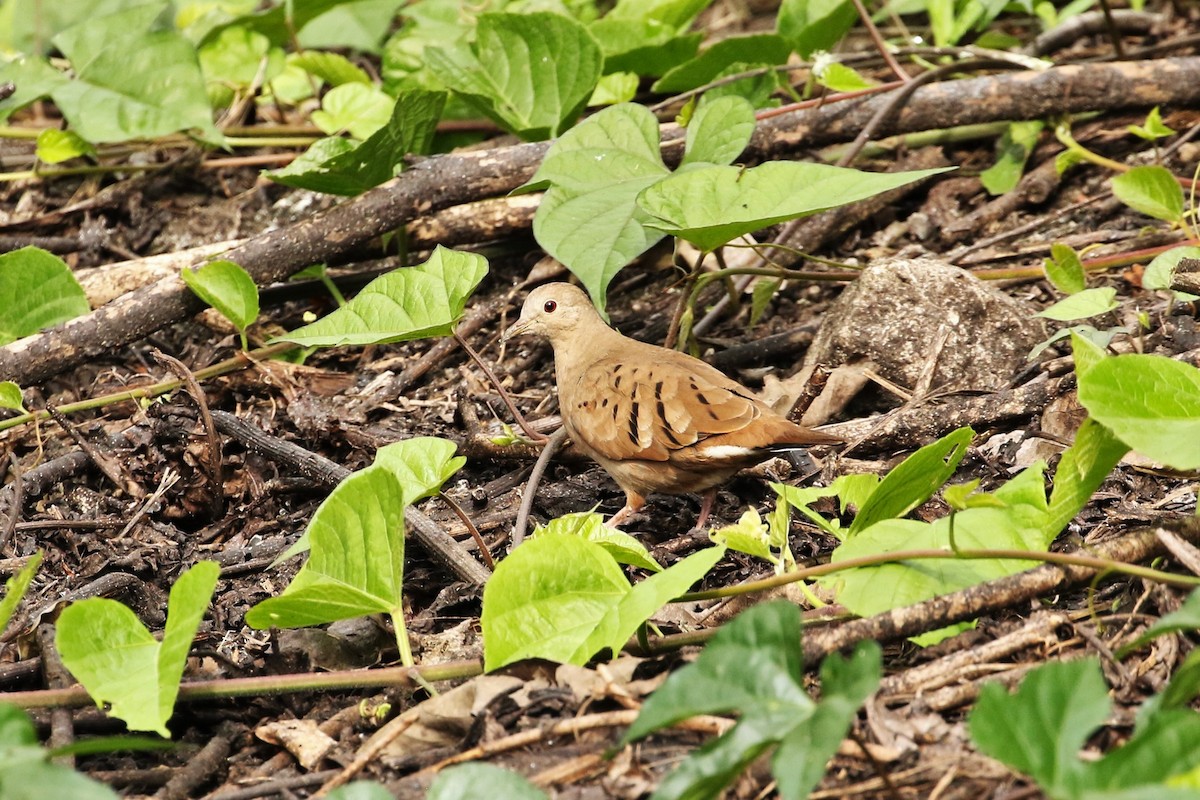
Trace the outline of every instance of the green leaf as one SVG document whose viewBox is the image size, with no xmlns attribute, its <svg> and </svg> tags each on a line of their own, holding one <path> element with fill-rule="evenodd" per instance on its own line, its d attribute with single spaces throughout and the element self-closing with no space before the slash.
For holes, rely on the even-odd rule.
<svg viewBox="0 0 1200 800">
<path fill-rule="evenodd" d="M 723 548 L 710 548 L 698 552 L 631 588 L 614 558 L 600 545 L 570 534 L 544 533 L 518 547 L 498 567 L 485 587 L 481 622 L 484 636 L 485 669 L 490 671 L 524 658 L 541 658 L 580 665 L 605 647 L 618 651 L 649 616 L 705 574 L 724 552 Z"/>
<path fill-rule="evenodd" d="M 228 106 L 234 98 L 235 91 L 241 92 L 258 83 L 268 83 L 282 73 L 285 67 L 285 55 L 281 48 L 273 47 L 265 36 L 237 26 L 224 29 L 218 36 L 207 41 L 198 51 L 199 63 L 208 87 L 209 96 L 215 106 Z"/>
<path fill-rule="evenodd" d="M 378 448 L 373 464 L 391 472 L 399 482 L 401 495 L 401 505 L 406 507 L 440 492 L 443 486 L 466 462 L 465 457 L 455 456 L 457 445 L 452 441 L 435 437 L 413 437 Z M 311 545 L 310 531 L 306 532 L 275 559 L 272 567 L 308 550 Z"/>
<path fill-rule="evenodd" d="M 1200 247 L 1194 246 L 1175 247 L 1158 255 L 1148 264 L 1143 275 L 1142 284 L 1144 288 L 1152 290 L 1169 290 L 1180 260 L 1184 258 L 1200 259 Z M 1183 302 L 1189 302 L 1200 298 L 1196 295 L 1183 292 L 1174 292 L 1175 298 Z"/>
<path fill-rule="evenodd" d="M 73 800 L 116 800 L 117 796 L 111 789 L 67 767 L 49 761 L 52 753 L 39 745 L 36 729 L 22 709 L 3 702 L 0 706 L 0 796 L 8 800 L 43 800 L 47 798 L 69 798 Z"/>
<path fill-rule="evenodd" d="M 998 143 L 996 162 L 990 167 L 980 173 L 980 179 L 985 189 L 992 195 L 1001 195 L 1015 188 L 1023 175 L 1026 163 L 1033 150 L 1044 127 L 1044 122 L 1039 120 L 1010 123 Z"/>
<path fill-rule="evenodd" d="M 1145 123 L 1141 126 L 1130 125 L 1126 127 L 1130 133 L 1149 141 L 1154 141 L 1174 134 L 1176 131 L 1163 123 L 1159 107 L 1155 106 L 1148 114 Z"/>
<path fill-rule="evenodd" d="M 702 102 L 687 127 L 685 154 L 681 162 L 681 167 L 689 165 L 723 165 L 731 163 L 743 152 L 755 130 L 755 119 L 754 110 L 750 103 L 739 97 L 728 96 Z"/>
<path fill-rule="evenodd" d="M 1107 357 L 1104 347 L 1100 345 L 1076 329 L 1066 329 L 1070 335 L 1075 372 L 1078 376 L 1087 372 L 1094 365 Z"/>
<path fill-rule="evenodd" d="M 773 34 L 754 34 L 750 35 L 729 37 L 712 45 L 694 59 L 670 70 L 651 87 L 655 93 L 671 94 L 687 91 L 711 82 L 731 65 L 737 63 L 760 65 L 778 65 L 786 63 L 791 51 L 790 45 L 780 36 Z"/>
<path fill-rule="evenodd" d="M 1170 222 L 1179 223 L 1183 221 L 1184 200 L 1182 187 L 1166 167 L 1156 165 L 1135 167 L 1120 175 L 1115 176 L 1111 182 L 1114 195 L 1125 204 L 1135 210 L 1152 217 Z"/>
<path fill-rule="evenodd" d="M 162 9 L 164 4 L 148 3 L 105 15 L 93 16 L 53 37 L 54 43 L 70 61 L 75 71 L 74 80 L 56 86 L 50 94 L 60 110 L 80 137 L 92 142 L 124 141 L 133 138 L 153 138 L 178 131 L 197 130 L 208 141 L 221 141 L 221 136 L 214 126 L 205 86 L 194 46 L 175 31 L 150 31 L 151 24 Z"/>
<path fill-rule="evenodd" d="M 885 519 L 857 533 L 834 551 L 830 561 L 837 562 L 894 551 L 916 549 L 940 549 L 949 552 L 951 527 L 957 548 L 1005 548 L 1027 550 L 1045 550 L 1055 536 L 1046 533 L 1048 510 L 1042 475 L 1044 465 L 1039 463 L 1023 471 L 995 492 L 996 508 L 981 505 L 929 523 L 899 519 Z M 1007 559 L 922 559 L 849 569 L 820 579 L 824 585 L 836 588 L 838 600 L 855 614 L 866 616 L 915 603 L 1032 567 L 1036 562 Z M 947 636 L 947 628 L 917 637 L 918 644 L 929 645 Z"/>
<path fill-rule="evenodd" d="M 161 643 L 146 629 L 131 610 L 121 603 L 105 598 L 92 598 L 71 603 L 61 614 L 57 624 L 56 643 L 65 665 L 80 682 L 99 706 L 109 705 L 109 713 L 124 721 L 130 729 L 155 731 L 165 738 L 171 736 L 165 724 L 171 716 L 192 641 L 210 600 L 221 570 L 215 562 L 203 561 L 182 574 L 171 588 L 166 625 Z"/>
<path fill-rule="evenodd" d="M 733 550 L 761 558 L 773 564 L 779 563 L 781 559 L 772 552 L 768 527 L 755 508 L 750 508 L 742 514 L 737 523 L 720 528 L 710 533 L 710 539 L 715 543 Z"/>
<path fill-rule="evenodd" d="M 383 41 L 394 23 L 398 10 L 405 4 L 403 0 L 353 0 L 349 2 L 343 2 L 319 15 L 300 28 L 297 38 L 302 47 L 313 49 L 329 49 L 342 48 L 374 54 L 379 52 Z"/>
<path fill-rule="evenodd" d="M 454 766 L 439 773 L 429 788 L 427 800 L 460 800 L 479 796 L 485 786 L 487 797 L 491 800 L 546 800 L 548 795 L 517 773 L 484 763 L 468 763 Z"/>
<path fill-rule="evenodd" d="M 281 595 L 260 602 L 245 615 L 246 624 L 256 629 L 305 627 L 375 613 L 402 614 L 402 596 L 404 544 L 403 490 L 397 477 L 384 466 L 375 465 L 355 473 L 338 485 L 316 511 L 306 532 L 312 545 L 309 559 Z"/>
<path fill-rule="evenodd" d="M 1047 541 L 1053 540 L 1084 507 L 1129 448 L 1108 429 L 1092 419 L 1086 419 L 1076 433 L 1074 444 L 1063 453 L 1057 468 L 1047 516 L 1043 530 Z"/>
<path fill-rule="evenodd" d="M 66 131 L 50 128 L 42 130 L 38 135 L 36 147 L 36 158 L 48 164 L 55 164 L 85 155 L 96 156 L 96 150 L 91 144 L 80 137 L 72 131 Z"/>
<path fill-rule="evenodd" d="M 881 521 L 902 517 L 929 499 L 954 473 L 974 435 L 974 430 L 963 426 L 935 442 L 921 448 L 891 470 L 860 508 L 847 535 L 850 540 L 867 528 Z"/>
<path fill-rule="evenodd" d="M 688 27 L 698 14 L 710 5 L 713 0 L 618 0 L 612 11 L 608 14 L 608 18 L 648 20 L 658 22 L 677 31 L 682 31 Z"/>
<path fill-rule="evenodd" d="M 264 174 L 271 179 L 290 186 L 339 195 L 357 195 L 394 177 L 400 170 L 407 155 L 428 153 L 447 98 L 446 93 L 421 90 L 411 90 L 400 93 L 396 99 L 390 121 L 358 146 L 340 138 L 321 139 L 302 156 L 283 169 Z"/>
<path fill-rule="evenodd" d="M 660 729 L 697 715 L 737 712 L 745 717 L 767 714 L 782 708 L 791 709 L 797 725 L 810 716 L 815 705 L 803 687 L 804 670 L 799 609 L 784 600 L 752 606 L 720 629 L 694 662 L 675 671 L 645 702 L 638 717 L 621 739 L 622 746 Z"/>
<path fill-rule="evenodd" d="M 253 279 L 240 265 L 228 260 L 217 260 L 204 265 L 196 270 L 185 268 L 181 271 L 180 277 L 194 293 L 228 319 L 241 333 L 258 318 L 259 302 L 257 287 Z"/>
<path fill-rule="evenodd" d="M 540 246 L 570 269 L 578 277 L 599 309 L 604 310 L 607 286 L 620 269 L 663 238 L 663 234 L 646 226 L 650 218 L 636 204 L 638 193 L 669 174 L 660 157 L 658 124 L 651 112 L 641 105 L 621 104 L 602 110 L 562 136 L 551 148 L 526 189 L 549 187 L 534 218 L 533 232 Z"/>
<path fill-rule="evenodd" d="M 1200 631 L 1200 588 L 1191 592 L 1183 603 L 1177 610 L 1162 617 L 1147 629 L 1135 640 L 1122 648 L 1121 653 L 1125 654 L 1156 638 L 1167 634 Z"/>
<path fill-rule="evenodd" d="M 813 69 L 813 76 L 818 83 L 833 91 L 840 92 L 848 92 L 859 91 L 877 85 L 877 82 L 870 80 L 855 70 L 837 61 L 828 60 L 821 63 L 821 69 Z"/>
<path fill-rule="evenodd" d="M 42 561 L 43 555 L 40 549 L 31 557 L 26 565 L 15 575 L 7 579 L 5 583 L 5 594 L 3 599 L 0 603 L 0 632 L 4 631 L 28 589 Z"/>
<path fill-rule="evenodd" d="M 635 538 L 617 529 L 604 525 L 602 515 L 594 512 L 581 512 L 561 516 L 551 520 L 544 526 L 538 526 L 533 533 L 535 537 L 545 533 L 574 535 L 600 545 L 619 563 L 655 572 L 661 571 L 662 567 L 650 554 L 647 548 Z"/>
<path fill-rule="evenodd" d="M 1116 289 L 1112 287 L 1097 287 L 1077 292 L 1053 304 L 1034 316 L 1061 321 L 1069 321 L 1086 318 L 1109 312 L 1118 307 L 1116 299 Z"/>
<path fill-rule="evenodd" d="M 968 720 L 971 737 L 981 751 L 1030 776 L 1055 797 L 1074 796 L 1083 786 L 1083 764 L 1077 755 L 1092 731 L 1106 720 L 1110 707 L 1106 686 L 1094 658 L 1044 664 L 1028 674 L 1014 695 L 998 683 L 986 683 Z"/>
<path fill-rule="evenodd" d="M 299 2 L 294 1 L 290 3 L 274 5 L 259 12 L 235 18 L 226 25 L 215 27 L 206 34 L 204 42 L 219 34 L 227 26 L 241 26 L 265 35 L 275 45 L 284 46 L 292 43 L 298 30 L 303 30 L 312 21 L 334 8 L 347 2 L 347 0 L 303 0 Z"/>
<path fill-rule="evenodd" d="M 778 34 L 804 59 L 809 59 L 815 52 L 831 50 L 858 20 L 857 12 L 851 0 L 783 0 L 778 11 L 776 26 Z"/>
<path fill-rule="evenodd" d="M 849 661 L 833 655 L 822 666 L 822 702 L 814 703 L 803 688 L 800 612 L 788 602 L 775 602 L 752 607 L 721 629 L 695 662 L 673 673 L 643 706 L 642 711 L 621 742 L 625 745 L 658 729 L 699 714 L 737 712 L 742 718 L 732 730 L 696 751 L 660 783 L 654 798 L 710 797 L 719 795 L 741 770 L 769 746 L 779 746 L 771 765 L 785 800 L 802 800 L 822 776 L 828 759 L 838 747 L 863 701 L 878 685 L 881 668 L 879 646 L 872 642 L 861 643 Z"/>
<path fill-rule="evenodd" d="M 13 410 L 23 414 L 26 410 L 23 401 L 22 391 L 19 385 L 11 381 L 0 381 L 0 408 L 4 408 Z"/>
<path fill-rule="evenodd" d="M 326 800 L 394 800 L 394 796 L 381 784 L 373 781 L 358 780 L 337 788 L 325 795 Z M 498 795 L 493 800 L 502 800 L 502 796 Z M 432 793 L 429 797 L 433 797 Z"/>
<path fill-rule="evenodd" d="M 481 620 L 484 641 L 485 669 L 491 671 L 518 660 L 535 657 L 566 663 L 583 663 L 594 653 L 582 651 L 591 634 L 610 617 L 631 588 L 617 563 L 607 551 L 598 545 L 568 534 L 543 534 L 524 543 L 499 564 L 485 587 Z"/>
<path fill-rule="evenodd" d="M 972 738 L 983 752 L 1032 777 L 1050 797 L 1122 800 L 1161 798 L 1185 798 L 1194 795 L 1194 789 L 1172 786 L 1172 778 L 1189 774 L 1200 762 L 1200 715 L 1189 709 L 1156 710 L 1143 716 L 1130 740 L 1097 761 L 1084 761 L 1077 755 L 1092 731 L 1106 720 L 1111 706 L 1097 660 L 1089 659 L 1045 664 L 1030 672 L 1013 696 L 997 684 L 985 684 L 969 721 Z"/>
<path fill-rule="evenodd" d="M 387 124 L 394 114 L 396 101 L 374 86 L 355 82 L 341 84 L 329 90 L 322 99 L 322 108 L 310 114 L 312 122 L 327 135 L 335 135 L 345 131 L 355 138 L 362 140 L 368 139 Z"/>
<path fill-rule="evenodd" d="M 610 15 L 591 23 L 589 29 L 602 49 L 605 73 L 632 72 L 641 76 L 657 77 L 694 57 L 703 38 L 703 33 L 679 35 L 676 27 L 651 19 L 618 19 Z"/>
<path fill-rule="evenodd" d="M 366 72 L 341 54 L 328 51 L 309 50 L 293 55 L 289 62 L 297 66 L 309 74 L 318 78 L 335 87 L 348 83 L 371 84 L 371 78 Z"/>
<path fill-rule="evenodd" d="M 82 289 L 69 268 L 60 258 L 38 248 L 31 246 L 0 255 L 0 346 L 90 312 L 90 307 Z"/>
<path fill-rule="evenodd" d="M 374 463 L 392 472 L 400 482 L 403 505 L 407 506 L 439 493 L 444 485 L 466 462 L 466 458 L 455 455 L 457 444 L 450 440 L 434 437 L 413 437 L 386 445 L 377 451 Z"/>
<path fill-rule="evenodd" d="M 880 193 L 947 170 L 938 169 L 896 173 L 871 173 L 820 164 L 793 162 L 770 162 L 753 168 L 721 167 L 698 168 L 676 173 L 644 190 L 637 198 L 638 206 L 651 217 L 649 225 L 689 241 L 707 253 L 738 237 L 777 223 L 809 215 Z"/>
<path fill-rule="evenodd" d="M 483 14 L 479 17 L 475 41 L 470 49 L 429 47 L 425 49 L 426 66 L 448 87 L 463 97 L 469 104 L 511 132 L 529 141 L 557 137 L 581 112 L 602 73 L 603 57 L 599 45 L 583 25 L 569 17 L 547 12 Z"/>
<path fill-rule="evenodd" d="M 1066 244 L 1056 243 L 1051 246 L 1051 258 L 1044 260 L 1044 270 L 1047 278 L 1056 289 L 1068 295 L 1079 293 L 1086 289 L 1086 274 L 1079 256 L 1073 248 Z"/>
<path fill-rule="evenodd" d="M 779 495 L 779 503 L 785 503 L 791 508 L 798 510 L 812 523 L 828 534 L 842 538 L 843 534 L 837 521 L 829 521 L 811 508 L 811 504 L 822 498 L 837 495 L 837 490 L 833 487 L 797 487 L 776 483 L 770 483 L 771 488 Z"/>
<path fill-rule="evenodd" d="M 42 98 L 50 96 L 54 91 L 70 83 L 70 78 L 52 66 L 46 59 L 26 56 L 17 58 L 0 66 L 0 81 L 13 84 L 16 88 L 11 96 L 0 101 L 0 119 L 6 120 L 16 111 Z M 12 8 L 11 3 L 2 8 Z"/>
<path fill-rule="evenodd" d="M 1131 354 L 1104 359 L 1079 377 L 1079 400 L 1093 418 L 1111 430 L 1122 442 L 1147 457 L 1176 469 L 1189 470 L 1200 469 L 1200 369 L 1162 356 Z"/>
<path fill-rule="evenodd" d="M 634 72 L 617 72 L 605 75 L 599 80 L 593 93 L 586 104 L 590 107 L 605 106 L 631 101 L 636 95 L 639 84 L 639 77 Z"/>
<path fill-rule="evenodd" d="M 353 299 L 324 318 L 272 341 L 288 341 L 305 346 L 366 345 L 449 335 L 462 313 L 468 298 L 487 272 L 487 260 L 478 254 L 457 252 L 438 246 L 428 261 L 421 265 L 398 269 L 373 280 Z"/>
<path fill-rule="evenodd" d="M 880 647 L 875 641 L 868 640 L 859 643 L 847 660 L 835 653 L 825 658 L 821 666 L 821 699 L 807 723 L 795 726 L 782 741 L 772 760 L 772 771 L 778 782 L 781 797 L 787 800 L 804 800 L 825 774 L 829 761 L 836 753 L 865 701 L 878 687 L 882 677 L 882 656 Z"/>
</svg>

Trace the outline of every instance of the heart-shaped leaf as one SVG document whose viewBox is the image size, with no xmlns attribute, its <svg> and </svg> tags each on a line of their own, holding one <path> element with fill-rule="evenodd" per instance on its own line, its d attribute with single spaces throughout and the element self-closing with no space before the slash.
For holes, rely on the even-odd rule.
<svg viewBox="0 0 1200 800">
<path fill-rule="evenodd" d="M 551 12 L 535 12 L 524 14 L 500 13 L 480 15 L 473 46 L 450 49 L 430 47 L 425 50 L 426 64 L 439 80 L 469 103 L 509 131 L 530 141 L 555 137 L 581 112 L 602 73 L 603 58 L 599 44 L 582 24 L 569 17 Z"/>
<path fill-rule="evenodd" d="M 421 265 L 398 269 L 373 280 L 353 299 L 324 318 L 272 341 L 288 341 L 305 346 L 364 345 L 449 335 L 462 313 L 468 298 L 487 272 L 487 260 L 478 254 L 457 252 L 438 246 L 428 261 Z"/>
<path fill-rule="evenodd" d="M 403 490 L 393 472 L 381 466 L 372 466 L 351 475 L 331 493 L 316 511 L 306 533 L 311 541 L 311 556 L 281 595 L 260 602 L 246 614 L 246 623 L 254 628 L 311 626 L 374 613 L 387 613 L 402 619 L 402 595 L 404 544 L 404 517 Z"/>
<path fill-rule="evenodd" d="M 485 648 L 485 668 L 490 671 L 524 658 L 542 658 L 580 665 L 604 648 L 619 651 L 640 626 L 666 602 L 684 592 L 716 563 L 725 549 L 712 547 L 698 552 L 631 588 L 615 559 L 601 545 L 567 533 L 545 533 L 521 545 L 499 565 L 485 587 L 482 620 Z"/>
<path fill-rule="evenodd" d="M 948 170 L 936 169 L 896 173 L 870 173 L 827 165 L 796 162 L 771 162 L 749 169 L 716 166 L 679 172 L 645 189 L 637 199 L 638 206 L 651 217 L 650 226 L 687 240 L 708 253 L 738 237 L 777 223 L 801 217 L 878 194 Z"/>
<path fill-rule="evenodd" d="M 1079 400 L 1093 418 L 1108 428 L 1124 443 L 1145 456 L 1177 469 L 1192 471 L 1200 466 L 1200 369 L 1179 361 L 1157 355 L 1127 354 L 1101 360 L 1079 377 Z"/>
<path fill-rule="evenodd" d="M 72 603 L 62 612 L 57 623 L 56 642 L 64 663 L 99 706 L 109 705 L 111 714 L 123 720 L 130 729 L 155 731 L 166 738 L 170 735 L 165 723 L 171 716 L 192 640 L 211 598 L 220 570 L 216 563 L 205 561 L 197 564 L 179 577 L 170 591 L 166 624 L 160 644 L 131 610 L 119 602 L 105 598 L 92 598 Z"/>
<path fill-rule="evenodd" d="M 33 246 L 0 255 L 0 346 L 89 312 L 90 307 L 83 291 L 70 269 L 60 258 Z"/>
<path fill-rule="evenodd" d="M 256 283 L 241 266 L 229 260 L 218 260 L 206 264 L 195 270 L 184 268 L 180 274 L 181 278 L 195 294 L 219 312 L 239 330 L 244 332 L 247 327 L 254 322 L 259 313 L 259 299 Z"/>
</svg>

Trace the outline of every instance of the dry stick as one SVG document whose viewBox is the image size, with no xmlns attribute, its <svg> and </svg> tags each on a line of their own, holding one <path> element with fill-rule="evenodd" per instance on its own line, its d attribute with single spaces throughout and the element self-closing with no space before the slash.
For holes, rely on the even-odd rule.
<svg viewBox="0 0 1200 800">
<path fill-rule="evenodd" d="M 455 340 L 482 371 L 487 379 L 497 391 L 502 401 L 526 436 L 536 442 L 544 441 L 546 437 L 542 434 L 532 429 L 524 417 L 517 408 L 499 380 L 489 366 L 466 340 L 455 330 L 454 335 Z"/>
<path fill-rule="evenodd" d="M 221 517 L 224 505 L 224 490 L 221 446 L 205 394 L 192 371 L 180 360 L 162 352 L 156 348 L 152 353 L 153 357 L 176 374 L 197 406 L 202 424 L 204 428 L 206 444 L 204 459 L 204 465 L 209 486 L 210 498 L 210 516 L 215 520 Z"/>
<path fill-rule="evenodd" d="M 544 473 L 553 457 L 559 452 L 568 436 L 566 427 L 562 426 L 547 439 L 544 446 L 535 463 L 524 490 L 513 529 L 511 547 L 515 548 L 523 542 L 528 528 L 528 523 L 535 497 L 537 488 Z"/>
<path fill-rule="evenodd" d="M 1010 608 L 1070 586 L 1096 579 L 1104 574 L 1090 567 L 1047 565 L 871 617 L 806 632 L 803 644 L 805 663 L 812 664 L 833 653 L 865 640 L 888 641 L 901 639 L 955 623 L 976 618 L 987 612 Z M 1161 555 L 1165 549 L 1157 537 L 1158 527 L 1144 528 L 1114 540 L 1100 543 L 1091 549 L 1090 555 L 1117 562 L 1136 563 Z M 1200 540 L 1200 518 L 1194 517 L 1162 526 L 1194 544 Z"/>
<path fill-rule="evenodd" d="M 42 671 L 46 684 L 52 688 L 59 689 L 73 685 L 75 681 L 63 663 L 55 641 L 55 627 L 53 623 L 47 622 L 38 625 L 36 629 L 36 638 L 41 656 Z M 74 726 L 70 710 L 58 707 L 51 712 L 51 731 L 48 745 L 52 748 L 61 748 L 73 744 L 75 740 Z M 60 756 L 59 763 L 73 768 L 75 764 L 74 755 Z"/>
<path fill-rule="evenodd" d="M 59 424 L 111 484 L 118 492 L 129 488 L 123 480 L 117 464 L 114 460 L 106 454 L 100 453 L 54 405 L 47 405 L 46 410 L 52 419 Z M 139 488 L 134 492 L 135 496 L 142 496 L 144 492 Z"/>
<path fill-rule="evenodd" d="M 5 552 L 8 548 L 16 529 L 17 524 L 22 512 L 23 502 L 23 489 L 24 485 L 21 467 L 15 453 L 9 453 L 10 472 L 12 476 L 11 512 L 6 516 L 0 529 L 0 552 Z"/>
<path fill-rule="evenodd" d="M 366 241 L 434 211 L 484 197 L 503 195 L 529 180 L 550 144 L 543 142 L 424 159 L 392 182 L 288 227 L 263 233 L 230 250 L 225 256 L 243 266 L 260 286 L 275 282 L 312 263 L 327 261 Z M 900 112 L 890 115 L 877 133 L 887 135 L 991 121 L 1038 119 L 1048 115 L 1163 105 L 1194 105 L 1200 101 L 1200 56 L 1145 61 L 1063 66 L 1042 71 L 944 82 L 920 87 Z M 170 277 L 46 333 L 38 334 L 0 348 L 0 374 L 20 384 L 34 384 L 200 311 L 204 306 L 177 277 Z M 873 97 L 825 108 L 804 109 L 760 121 L 744 155 L 747 160 L 767 160 L 822 145 L 851 139 L 889 102 L 887 98 Z M 663 145 L 664 160 L 677 165 L 684 139 L 676 138 Z"/>
<path fill-rule="evenodd" d="M 185 800 L 195 796 L 193 790 L 210 779 L 219 770 L 226 765 L 226 761 L 232 748 L 232 741 L 238 732 L 237 726 L 228 721 L 220 724 L 216 735 L 212 737 L 200 752 L 190 757 L 187 762 L 155 796 L 160 800 Z"/>
<path fill-rule="evenodd" d="M 346 468 L 304 448 L 268 435 L 260 429 L 227 412 L 213 411 L 213 420 L 218 430 L 241 441 L 244 445 L 274 460 L 288 464 L 311 479 L 331 488 L 335 486 L 352 473 Z M 430 554 L 462 580 L 475 585 L 483 585 L 492 574 L 464 548 L 429 517 L 410 505 L 405 510 L 405 519 L 413 535 Z"/>
<path fill-rule="evenodd" d="M 906 83 L 914 79 L 901 68 L 888 46 L 884 41 L 870 14 L 861 0 L 852 0 L 860 18 L 867 30 L 878 52 L 884 60 L 890 70 L 902 81 Z"/>
<path fill-rule="evenodd" d="M 444 492 L 438 492 L 439 498 L 448 505 L 467 529 L 480 551 L 480 556 L 490 570 L 495 570 L 496 564 L 483 538 L 474 523 L 457 502 Z"/>
</svg>

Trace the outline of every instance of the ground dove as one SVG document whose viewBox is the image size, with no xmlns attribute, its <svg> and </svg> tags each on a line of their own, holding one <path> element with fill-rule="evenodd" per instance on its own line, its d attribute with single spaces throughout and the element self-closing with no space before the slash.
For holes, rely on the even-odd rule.
<svg viewBox="0 0 1200 800">
<path fill-rule="evenodd" d="M 567 283 L 548 283 L 529 293 L 518 321 L 504 335 L 541 334 L 552 343 L 561 415 L 571 440 L 607 471 L 626 494 L 626 505 L 606 523 L 615 527 L 642 508 L 647 493 L 705 493 L 696 528 L 703 527 L 715 497 L 715 488 L 738 471 L 785 451 L 840 442 L 839 438 L 795 424 L 774 412 L 748 390 L 713 367 L 687 354 L 630 339 L 606 325 L 582 290 Z"/>
</svg>

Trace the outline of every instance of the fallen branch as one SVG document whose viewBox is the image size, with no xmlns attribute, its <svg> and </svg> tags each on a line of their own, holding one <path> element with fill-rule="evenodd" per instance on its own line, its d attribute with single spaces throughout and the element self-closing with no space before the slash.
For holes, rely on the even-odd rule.
<svg viewBox="0 0 1200 800">
<path fill-rule="evenodd" d="M 294 225 L 260 234 L 227 252 L 225 257 L 243 266 L 260 286 L 278 281 L 311 264 L 328 261 L 359 244 L 440 209 L 507 193 L 529 179 L 550 145 L 544 142 L 427 158 L 391 182 Z M 1080 112 L 1200 103 L 1200 56 L 1147 61 L 1064 66 L 1045 70 L 944 82 L 918 88 L 903 107 L 879 123 L 878 136 L 1001 120 L 1033 119 Z M 92 359 L 200 311 L 204 305 L 175 276 L 123 296 L 119 301 L 56 328 L 0 348 L 0 377 L 28 385 Z M 890 102 L 889 94 L 783 113 L 761 121 L 742 160 L 753 161 L 792 155 L 815 146 L 850 140 Z M 683 149 L 682 131 L 667 125 L 662 153 L 669 163 L 677 163 Z"/>
</svg>

